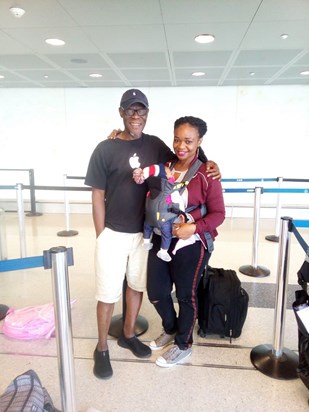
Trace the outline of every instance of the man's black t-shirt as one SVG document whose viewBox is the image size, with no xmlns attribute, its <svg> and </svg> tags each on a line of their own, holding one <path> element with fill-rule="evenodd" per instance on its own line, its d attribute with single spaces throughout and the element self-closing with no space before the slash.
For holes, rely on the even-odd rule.
<svg viewBox="0 0 309 412">
<path fill-rule="evenodd" d="M 132 174 L 133 170 L 139 167 L 143 168 L 152 164 L 164 163 L 176 157 L 166 144 L 157 137 L 152 135 L 142 134 L 141 138 L 134 140 L 110 139 L 100 142 L 91 156 L 85 180 L 85 184 L 92 187 L 105 190 L 106 201 L 105 204 L 106 209 L 105 226 L 116 231 L 128 233 L 134 233 L 141 232 L 143 229 L 145 206 L 145 200 L 147 189 L 146 183 L 142 184 L 137 184 L 133 181 Z"/>
</svg>

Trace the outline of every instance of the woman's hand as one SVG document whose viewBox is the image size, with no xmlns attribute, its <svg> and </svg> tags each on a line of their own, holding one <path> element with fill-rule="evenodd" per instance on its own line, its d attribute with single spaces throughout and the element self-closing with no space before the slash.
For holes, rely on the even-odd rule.
<svg viewBox="0 0 309 412">
<path fill-rule="evenodd" d="M 113 131 L 108 135 L 107 139 L 114 139 L 118 138 L 118 136 L 123 132 L 119 129 L 113 129 Z"/>
<path fill-rule="evenodd" d="M 214 161 L 210 160 L 206 162 L 206 166 L 207 176 L 211 177 L 214 179 L 221 179 L 221 175 L 220 170 L 218 166 Z"/>
<path fill-rule="evenodd" d="M 173 224 L 172 234 L 178 238 L 181 239 L 185 240 L 189 238 L 194 234 L 196 229 L 196 225 L 193 223 L 185 223 L 185 219 L 183 215 L 179 215 L 178 220 L 179 218 L 179 222 Z"/>
</svg>

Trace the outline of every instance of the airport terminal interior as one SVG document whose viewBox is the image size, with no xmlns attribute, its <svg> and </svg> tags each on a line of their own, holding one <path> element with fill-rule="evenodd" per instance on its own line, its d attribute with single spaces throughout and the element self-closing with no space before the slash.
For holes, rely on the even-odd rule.
<svg viewBox="0 0 309 412">
<path fill-rule="evenodd" d="M 278 333 L 275 321 L 278 273 L 279 243 L 266 240 L 266 236 L 275 234 L 275 218 L 260 218 L 258 238 L 258 266 L 269 269 L 270 274 L 264 277 L 248 276 L 239 271 L 240 266 L 252 264 L 253 246 L 253 219 L 249 217 L 238 217 L 228 216 L 219 229 L 219 234 L 215 242 L 215 250 L 210 261 L 210 266 L 235 270 L 249 296 L 248 314 L 240 337 L 231 341 L 212 334 L 203 338 L 198 335 L 196 325 L 192 355 L 182 363 L 170 368 L 160 368 L 154 363 L 161 351 L 153 352 L 149 359 L 138 359 L 128 350 L 118 346 L 116 337 L 109 336 L 109 348 L 114 374 L 110 380 L 99 380 L 93 374 L 93 352 L 97 342 L 96 305 L 94 294 L 94 271 L 93 258 L 95 235 L 91 213 L 75 213 L 70 216 L 70 229 L 76 232 L 74 236 L 59 236 L 59 232 L 65 230 L 65 217 L 63 213 L 54 214 L 44 213 L 37 216 L 25 216 L 25 241 L 26 257 L 42 256 L 43 252 L 57 246 L 64 246 L 73 250 L 74 264 L 68 267 L 69 296 L 73 301 L 71 313 L 74 356 L 73 382 L 60 385 L 59 378 L 60 359 L 57 355 L 57 338 L 24 341 L 11 339 L 0 332 L 0 362 L 3 373 L 0 383 L 0 393 L 3 393 L 13 378 L 31 368 L 36 372 L 58 408 L 62 408 L 64 386 L 69 386 L 75 400 L 77 412 L 96 411 L 202 411 L 273 412 L 308 411 L 308 390 L 299 378 L 275 378 L 264 373 L 251 362 L 251 354 L 261 345 L 268 345 L 273 349 Z M 1 272 L 0 303 L 16 308 L 53 302 L 52 271 L 42 267 Z M 297 283 L 297 273 L 305 259 L 305 253 L 292 233 L 289 249 L 286 300 L 282 312 L 281 327 L 283 332 L 282 355 L 279 359 L 286 363 L 285 354 L 298 353 L 298 330 L 292 306 L 296 290 L 300 288 Z M 4 217 L 6 249 L 8 259 L 20 258 L 21 249 L 18 216 L 16 212 L 6 212 Z M 139 338 L 147 344 L 161 333 L 161 323 L 145 294 L 139 320 L 144 328 Z M 115 307 L 113 325 L 121 323 L 123 306 L 121 300 Z M 308 242 L 308 228 L 299 230 Z"/>
<path fill-rule="evenodd" d="M 253 182 L 259 181 L 265 194 L 268 187 L 278 189 L 286 182 L 280 217 L 289 216 L 294 219 L 308 219 L 309 87 L 309 0 L 63 0 L 1 0 L 0 5 L 0 166 L 0 313 L 0 397 L 15 378 L 29 370 L 35 371 L 59 411 L 67 412 L 309 412 L 309 389 L 297 375 L 298 353 L 298 327 L 292 304 L 299 289 L 297 274 L 308 255 L 293 232 L 289 233 L 288 252 L 282 265 L 281 241 L 270 241 L 267 237 L 278 237 L 275 192 L 271 188 L 257 220 L 252 200 Z M 228 178 L 230 193 L 223 186 L 226 203 L 226 219 L 219 229 L 209 266 L 235 270 L 249 297 L 248 313 L 240 336 L 231 340 L 214 334 L 199 336 L 197 321 L 193 333 L 192 355 L 170 368 L 157 367 L 156 360 L 166 349 L 153 351 L 148 359 L 138 358 L 117 343 L 125 308 L 122 297 L 116 304 L 108 341 L 113 377 L 107 380 L 98 379 L 93 372 L 93 355 L 98 339 L 96 312 L 94 263 L 95 233 L 91 211 L 90 187 L 76 189 L 84 178 L 92 150 L 114 130 L 123 129 L 123 117 L 141 115 L 148 122 L 144 133 L 157 135 L 172 148 L 174 119 L 191 114 L 207 121 L 207 134 L 202 145 L 207 157 L 218 162 L 223 179 Z M 62 316 L 54 335 L 48 338 L 26 340 L 14 339 L 3 332 L 2 308 L 16 309 L 53 303 Z M 136 331 L 142 342 L 148 345 L 162 333 L 161 321 L 145 292 Z M 139 88 L 149 99 L 149 116 L 134 107 L 133 112 L 119 110 L 121 95 L 131 88 Z M 54 268 L 44 268 L 44 258 L 59 245 L 73 257 L 71 264 L 59 271 L 62 286 L 55 287 Z M 298 229 L 305 242 L 309 245 L 309 229 L 308 225 Z M 243 273 L 242 267 L 258 269 L 259 275 Z M 31 267 L 19 266 L 29 258 L 39 264 Z M 143 123 L 135 120 L 130 124 L 139 130 Z M 66 213 L 66 199 L 70 199 L 70 213 Z M 0 412 L 28 412 L 14 409 L 2 411 L 0 403 Z M 32 198 L 22 199 L 22 189 Z M 179 305 L 173 291 L 175 310 Z M 30 186 L 23 176 L 28 171 Z M 123 194 L 123 209 L 127 197 Z M 64 291 L 69 294 L 63 302 Z"/>
</svg>

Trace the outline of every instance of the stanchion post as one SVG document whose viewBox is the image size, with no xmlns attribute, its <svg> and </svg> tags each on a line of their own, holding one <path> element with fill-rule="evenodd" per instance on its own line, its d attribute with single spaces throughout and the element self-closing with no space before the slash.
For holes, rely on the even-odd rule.
<svg viewBox="0 0 309 412">
<path fill-rule="evenodd" d="M 50 249 L 51 259 L 52 278 L 56 327 L 56 336 L 58 356 L 58 362 L 60 385 L 62 405 L 62 410 L 66 412 L 77 412 L 76 402 L 74 360 L 72 333 L 71 308 L 68 277 L 68 250 L 73 250 L 62 247 L 55 247 Z"/>
<path fill-rule="evenodd" d="M 26 214 L 26 216 L 40 216 L 43 214 L 36 211 L 36 207 L 35 190 L 34 171 L 34 169 L 29 169 L 29 179 L 30 193 L 31 211 Z"/>
<path fill-rule="evenodd" d="M 290 249 L 290 238 L 289 223 L 292 219 L 289 217 L 282 217 L 279 248 L 277 275 L 275 311 L 273 337 L 273 345 L 266 344 L 255 347 L 251 352 L 250 356 L 252 364 L 263 373 L 268 376 L 279 379 L 297 379 L 298 356 L 292 351 L 283 347 L 283 343 L 285 322 L 286 299 L 288 280 L 289 253 Z"/>
<path fill-rule="evenodd" d="M 112 317 L 111 324 L 108 332 L 110 336 L 117 338 L 122 334 L 124 321 L 126 314 L 126 299 L 127 281 L 125 277 L 123 284 L 122 295 L 122 314 L 116 315 Z M 147 320 L 142 316 L 138 315 L 135 326 L 135 335 L 140 336 L 148 330 L 149 325 Z"/>
<path fill-rule="evenodd" d="M 24 186 L 20 183 L 19 182 L 16 186 L 16 194 L 18 210 L 19 228 L 20 249 L 20 256 L 21 258 L 26 257 L 26 249 L 25 230 L 24 207 L 23 200 L 23 195 L 22 191 Z"/>
<path fill-rule="evenodd" d="M 264 238 L 267 240 L 274 242 L 279 242 L 280 223 L 281 209 L 281 196 L 280 191 L 277 196 L 276 214 L 275 231 L 275 235 L 268 235 Z M 280 190 L 283 179 L 283 177 L 278 177 L 278 187 Z"/>
<path fill-rule="evenodd" d="M 275 302 L 274 332 L 273 341 L 273 350 L 274 356 L 278 357 L 282 356 L 283 340 L 284 336 L 285 320 L 286 299 L 288 282 L 290 247 L 290 240 L 291 234 L 288 228 L 289 222 L 293 219 L 288 217 L 283 217 L 281 222 L 282 226 L 281 233 L 282 239 L 279 244 L 279 255 L 277 269 L 276 297 Z"/>
<path fill-rule="evenodd" d="M 253 235 L 252 250 L 252 267 L 256 269 L 257 269 L 258 265 L 258 247 L 259 235 L 260 213 L 261 200 L 262 188 L 260 187 L 256 187 L 255 190 L 254 213 L 254 217 L 253 221 L 254 221 Z"/>
<path fill-rule="evenodd" d="M 6 236 L 6 231 L 5 216 L 5 212 L 1 207 L 0 209 L 0 260 L 5 260 L 7 259 L 7 255 Z"/>
<path fill-rule="evenodd" d="M 260 210 L 261 196 L 263 188 L 259 187 L 255 188 L 254 212 L 254 226 L 253 231 L 252 254 L 252 265 L 244 265 L 239 268 L 240 272 L 246 275 L 254 277 L 264 277 L 270 275 L 270 270 L 262 266 L 258 266 L 258 238 L 259 230 Z"/>
<path fill-rule="evenodd" d="M 69 212 L 70 207 L 69 206 L 69 202 L 66 189 L 66 184 L 67 176 L 68 175 L 64 174 L 64 197 L 65 217 L 65 223 L 66 229 L 57 233 L 57 235 L 63 237 L 67 237 L 74 236 L 78 234 L 78 231 L 74 230 L 70 230 L 70 219 L 69 215 L 70 211 Z"/>
</svg>

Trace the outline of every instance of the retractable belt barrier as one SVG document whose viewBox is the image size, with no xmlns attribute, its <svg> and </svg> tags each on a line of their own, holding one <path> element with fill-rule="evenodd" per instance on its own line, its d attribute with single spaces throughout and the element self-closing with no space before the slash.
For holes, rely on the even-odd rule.
<svg viewBox="0 0 309 412">
<path fill-rule="evenodd" d="M 278 178 L 224 178 L 220 180 L 223 182 L 269 182 L 278 181 Z"/>
<path fill-rule="evenodd" d="M 7 259 L 7 255 L 6 236 L 6 227 L 5 216 L 5 212 L 1 207 L 0 209 L 0 260 L 4 260 Z"/>
<path fill-rule="evenodd" d="M 0 261 L 0 272 L 4 272 L 39 267 L 44 267 L 44 269 L 51 269 L 52 277 L 54 307 L 55 313 L 56 339 L 57 344 L 58 364 L 60 390 L 61 394 L 62 410 L 66 412 L 76 412 L 75 378 L 72 331 L 71 311 L 68 272 L 68 266 L 73 266 L 73 253 L 72 248 L 60 247 L 55 247 L 43 252 L 43 256 L 38 256 Z"/>
<path fill-rule="evenodd" d="M 265 267 L 258 264 L 258 240 L 259 228 L 260 210 L 261 196 L 263 188 L 259 187 L 254 188 L 238 189 L 235 188 L 231 189 L 223 189 L 223 193 L 237 193 L 235 192 L 244 193 L 255 193 L 254 202 L 254 221 L 252 251 L 252 265 L 244 265 L 239 268 L 239 271 L 244 274 L 253 277 L 264 277 L 270 275 L 270 270 Z"/>
<path fill-rule="evenodd" d="M 7 172 L 28 172 L 29 178 L 30 199 L 31 205 L 31 211 L 27 213 L 27 216 L 40 216 L 43 214 L 36 211 L 35 186 L 34 169 L 0 169 L 0 171 Z"/>
<path fill-rule="evenodd" d="M 289 217 L 281 217 L 281 224 L 277 273 L 276 294 L 274 323 L 273 340 L 273 345 L 267 344 L 259 345 L 252 349 L 250 356 L 252 364 L 263 373 L 268 376 L 279 379 L 294 379 L 298 378 L 297 370 L 298 362 L 298 355 L 291 350 L 283 347 L 285 320 L 286 300 L 288 281 L 290 242 L 291 233 L 293 232 L 308 258 L 309 248 L 305 241 L 300 234 L 296 227 L 309 227 L 309 220 L 294 220 Z"/>
<path fill-rule="evenodd" d="M 66 189 L 66 182 L 68 177 L 65 173 L 63 177 L 64 181 L 64 195 L 65 215 L 65 230 L 61 231 L 60 231 L 56 234 L 59 236 L 66 236 L 64 237 L 74 236 L 78 234 L 78 231 L 70 229 L 70 207 Z"/>
<path fill-rule="evenodd" d="M 284 188 L 267 188 L 257 187 L 255 188 L 229 188 L 223 189 L 223 193 L 255 193 L 254 205 L 253 232 L 252 255 L 252 265 L 243 265 L 239 267 L 239 271 L 244 274 L 253 277 L 264 277 L 270 275 L 270 270 L 264 266 L 258 265 L 258 244 L 259 224 L 261 204 L 261 195 L 265 193 L 294 193 L 309 194 L 309 188 L 296 188 L 292 189 Z M 267 240 L 271 240 L 275 241 L 275 239 L 269 239 L 266 237 Z M 269 179 L 270 182 L 273 179 Z M 251 179 L 246 179 L 249 181 Z"/>
</svg>

